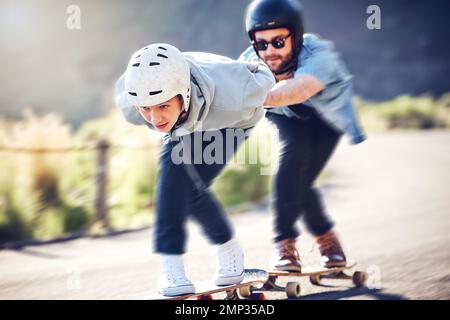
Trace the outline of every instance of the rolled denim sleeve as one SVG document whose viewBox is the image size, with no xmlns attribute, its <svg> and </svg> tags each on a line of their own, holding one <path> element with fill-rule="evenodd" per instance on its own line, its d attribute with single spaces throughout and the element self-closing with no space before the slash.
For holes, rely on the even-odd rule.
<svg viewBox="0 0 450 320">
<path fill-rule="evenodd" d="M 324 87 L 338 80 L 338 54 L 334 50 L 331 44 L 322 45 L 312 49 L 314 51 L 301 61 L 301 66 L 295 71 L 294 76 L 296 78 L 306 74 L 311 75 L 315 77 L 320 80 Z"/>
</svg>

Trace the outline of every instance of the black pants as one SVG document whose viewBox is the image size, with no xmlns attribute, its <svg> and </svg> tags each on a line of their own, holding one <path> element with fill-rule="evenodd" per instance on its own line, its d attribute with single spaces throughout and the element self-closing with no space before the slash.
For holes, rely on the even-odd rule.
<svg viewBox="0 0 450 320">
<path fill-rule="evenodd" d="M 154 235 L 154 252 L 168 254 L 184 254 L 187 238 L 186 223 L 188 218 L 192 218 L 199 223 L 208 239 L 215 244 L 223 244 L 232 238 L 234 231 L 221 205 L 209 188 L 213 181 L 220 173 L 226 164 L 249 135 L 251 129 L 245 129 L 246 136 L 241 139 L 234 138 L 230 145 L 230 136 L 226 135 L 227 130 L 235 131 L 236 129 L 224 129 L 214 132 L 221 137 L 222 157 L 217 163 L 206 163 L 202 157 L 204 150 L 214 142 L 208 139 L 204 140 L 202 138 L 205 133 L 190 134 L 177 142 L 171 140 L 170 136 L 166 135 L 160 157 L 158 186 L 157 190 L 156 221 Z M 189 163 L 174 163 L 172 149 L 185 144 L 185 151 L 189 149 Z M 200 150 L 194 150 L 195 139 L 199 139 Z M 196 163 L 194 158 L 200 154 L 200 163 Z M 228 145 L 230 150 L 226 150 Z"/>
<path fill-rule="evenodd" d="M 265 113 L 268 120 L 275 124 L 279 131 L 279 137 L 281 145 L 279 167 L 278 171 L 273 181 L 272 208 L 274 215 L 275 242 L 290 238 L 296 238 L 299 234 L 295 224 L 302 216 L 308 229 L 315 236 L 322 235 L 331 229 L 333 225 L 326 213 L 318 190 L 314 187 L 314 183 L 338 144 L 341 135 L 318 117 L 313 109 L 302 105 L 290 108 L 301 112 L 302 119 L 293 118 L 269 112 Z"/>
</svg>

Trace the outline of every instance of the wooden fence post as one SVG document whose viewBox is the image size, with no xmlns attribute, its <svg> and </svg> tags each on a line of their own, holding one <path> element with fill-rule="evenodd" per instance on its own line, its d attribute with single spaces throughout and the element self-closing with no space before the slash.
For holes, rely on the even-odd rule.
<svg viewBox="0 0 450 320">
<path fill-rule="evenodd" d="M 101 222 L 102 226 L 105 228 L 109 228 L 108 214 L 107 197 L 108 175 L 108 161 L 109 145 L 108 141 L 104 140 L 99 140 L 96 146 L 97 154 L 96 183 L 96 197 L 95 201 L 96 215 L 97 221 Z"/>
</svg>

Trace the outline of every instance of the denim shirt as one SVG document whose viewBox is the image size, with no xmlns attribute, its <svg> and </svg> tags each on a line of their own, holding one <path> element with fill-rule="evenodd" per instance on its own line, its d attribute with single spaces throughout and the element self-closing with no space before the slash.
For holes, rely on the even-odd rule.
<svg viewBox="0 0 450 320">
<path fill-rule="evenodd" d="M 301 104 L 314 108 L 322 119 L 338 131 L 348 135 L 352 144 L 357 144 L 368 138 L 362 129 L 355 109 L 352 100 L 352 76 L 347 69 L 339 54 L 335 50 L 332 42 L 324 40 L 313 34 L 305 34 L 302 49 L 299 56 L 297 68 L 294 74 L 294 79 L 305 73 L 314 76 L 322 82 L 324 89 Z M 301 118 L 287 106 L 268 109 L 267 111 L 291 117 Z M 238 60 L 249 61 L 253 61 L 259 59 L 251 45 L 241 55 Z"/>
</svg>

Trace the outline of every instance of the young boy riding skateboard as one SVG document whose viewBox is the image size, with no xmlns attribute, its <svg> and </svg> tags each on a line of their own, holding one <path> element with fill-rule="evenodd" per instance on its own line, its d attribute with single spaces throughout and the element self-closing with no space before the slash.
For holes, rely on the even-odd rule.
<svg viewBox="0 0 450 320">
<path fill-rule="evenodd" d="M 279 168 L 273 182 L 273 209 L 275 217 L 275 247 L 272 264 L 275 269 L 290 271 L 301 271 L 300 257 L 296 247 L 296 239 L 299 234 L 295 226 L 297 220 L 303 217 L 307 227 L 316 238 L 324 265 L 328 267 L 342 266 L 346 264 L 346 257 L 333 229 L 333 225 L 326 213 L 318 191 L 314 186 L 314 182 L 326 164 L 343 134 L 347 134 L 355 145 L 366 139 L 365 134 L 361 129 L 352 102 L 352 78 L 340 57 L 331 43 L 311 34 L 304 34 L 301 5 L 295 0 L 256 0 L 249 4 L 246 14 L 246 28 L 252 45 L 243 52 L 239 60 L 244 61 L 265 61 L 276 78 L 277 83 L 270 91 L 264 104 L 269 108 L 266 117 L 278 128 L 281 145 Z"/>
<path fill-rule="evenodd" d="M 163 295 L 170 296 L 194 293 L 195 289 L 185 273 L 183 259 L 186 241 L 186 220 L 191 217 L 198 221 L 210 241 L 217 246 L 217 267 L 214 281 L 216 285 L 227 285 L 239 283 L 243 280 L 244 258 L 242 248 L 233 236 L 233 230 L 221 206 L 208 188 L 221 171 L 250 131 L 264 115 L 263 103 L 269 91 L 275 83 L 273 75 L 264 63 L 254 62 L 240 62 L 224 57 L 212 54 L 195 52 L 183 53 L 173 46 L 159 43 L 147 46 L 133 54 L 126 70 L 116 84 L 116 103 L 128 121 L 137 125 L 146 125 L 151 129 L 165 133 L 160 159 L 159 178 L 156 199 L 156 218 L 154 237 L 155 252 L 160 255 L 162 267 L 162 283 L 160 291 Z M 212 148 L 216 150 L 208 156 Z"/>
</svg>

